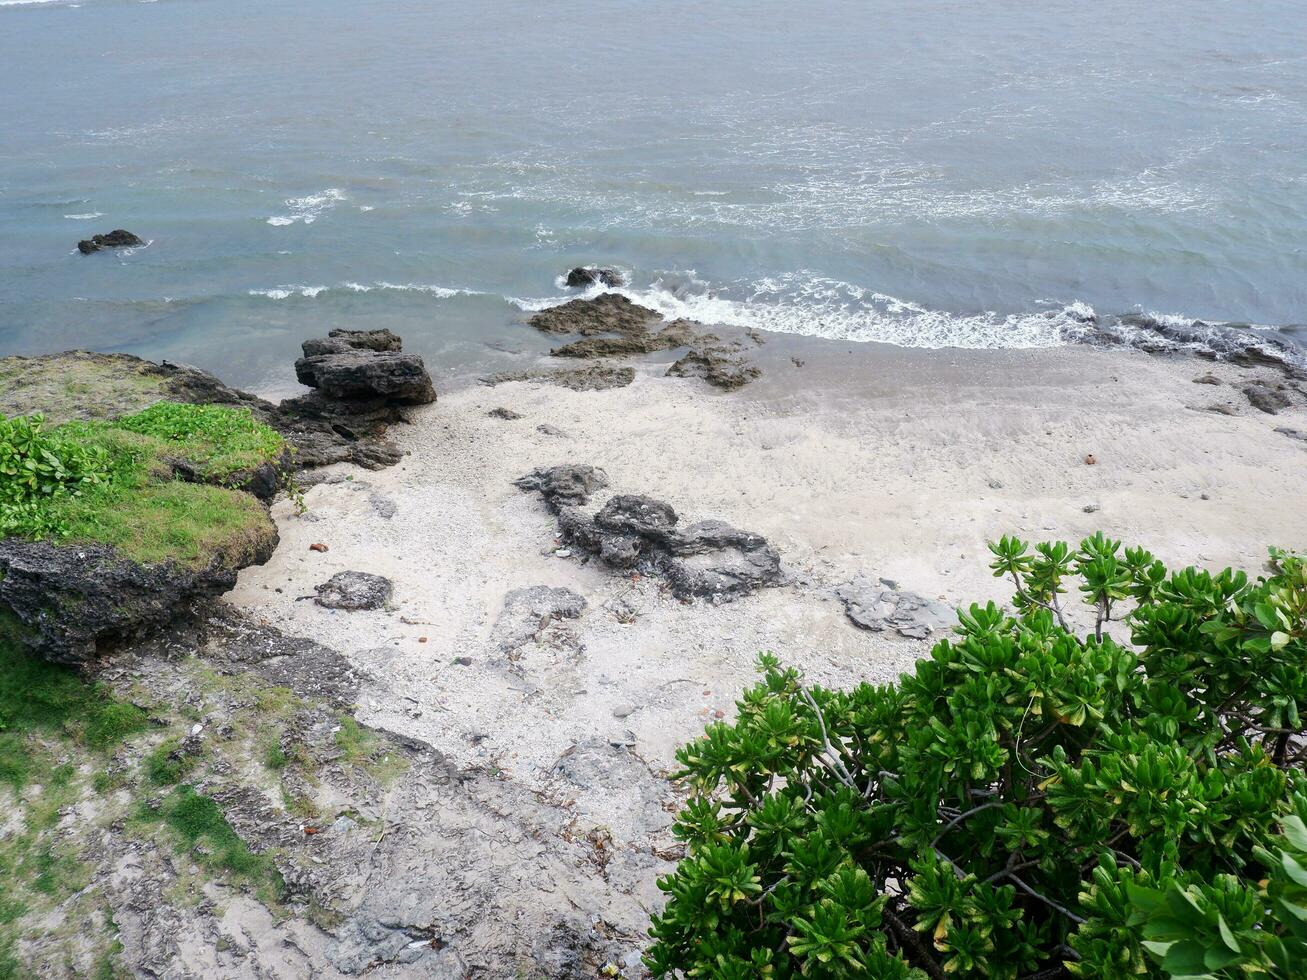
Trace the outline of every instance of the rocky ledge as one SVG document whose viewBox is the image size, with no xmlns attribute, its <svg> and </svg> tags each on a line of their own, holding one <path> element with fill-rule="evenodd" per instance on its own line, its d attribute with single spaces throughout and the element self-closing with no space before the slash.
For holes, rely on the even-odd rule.
<svg viewBox="0 0 1307 980">
<path fill-rule="evenodd" d="M 593 493 L 608 486 L 607 473 L 590 465 L 562 465 L 534 471 L 515 482 L 520 489 L 539 492 L 557 519 L 563 543 L 600 559 L 609 567 L 661 576 L 679 599 L 702 598 L 723 603 L 763 587 L 780 584 L 783 579 L 779 557 L 763 536 L 740 530 L 720 520 L 706 520 L 680 528 L 678 515 L 671 505 L 647 496 L 621 494 L 612 496 L 593 515 L 582 509 Z"/>
</svg>

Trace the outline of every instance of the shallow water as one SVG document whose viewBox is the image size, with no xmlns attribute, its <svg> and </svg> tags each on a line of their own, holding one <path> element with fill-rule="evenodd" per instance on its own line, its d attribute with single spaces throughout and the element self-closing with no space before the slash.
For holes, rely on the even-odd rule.
<svg viewBox="0 0 1307 980">
<path fill-rule="evenodd" d="M 1287 325 L 1307 320 L 1307 22 L 1301 2 L 1003 2 L 657 3 L 393 2 L 202 0 L 0 0 L 0 342 L 3 353 L 85 346 L 193 361 L 247 386 L 284 381 L 300 338 L 340 325 L 391 326 L 444 375 L 489 369 L 541 343 L 517 322 L 523 311 L 562 297 L 556 276 L 575 263 L 610 262 L 629 271 L 632 295 L 672 313 L 769 329 L 922 346 L 1041 346 L 1065 342 L 1069 307 Z M 151 241 L 132 253 L 77 255 L 76 240 L 122 226 Z"/>
</svg>

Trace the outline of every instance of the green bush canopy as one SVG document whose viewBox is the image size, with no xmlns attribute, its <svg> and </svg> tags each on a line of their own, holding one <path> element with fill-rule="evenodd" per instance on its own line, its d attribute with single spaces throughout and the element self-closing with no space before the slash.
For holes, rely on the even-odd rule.
<svg viewBox="0 0 1307 980">
<path fill-rule="evenodd" d="M 659 881 L 669 900 L 654 922 L 647 963 L 655 975 L 718 978 L 962 978 L 1307 977 L 1307 746 L 1302 715 L 1307 703 L 1307 562 L 1273 550 L 1270 576 L 1251 583 L 1243 572 L 1168 571 L 1151 555 L 1097 535 L 1073 550 L 1063 543 L 1037 545 L 1006 538 L 992 546 L 994 572 L 1015 585 L 1015 614 L 991 603 L 960 612 L 955 638 L 942 641 L 897 684 L 825 691 L 765 655 L 763 682 L 743 695 L 734 724 L 717 723 L 676 755 L 693 793 L 674 828 L 687 850 L 675 872 Z M 1078 587 L 1096 625 L 1083 639 L 1068 626 L 1062 596 Z M 1128 647 L 1104 632 L 1114 620 L 1129 628 Z"/>
</svg>

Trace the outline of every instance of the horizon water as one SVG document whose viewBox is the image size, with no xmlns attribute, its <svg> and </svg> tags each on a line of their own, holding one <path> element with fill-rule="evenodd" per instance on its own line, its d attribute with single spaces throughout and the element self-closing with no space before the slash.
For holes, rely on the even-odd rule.
<svg viewBox="0 0 1307 980">
<path fill-rule="evenodd" d="M 613 265 L 628 274 L 626 294 L 669 315 L 782 332 L 928 348 L 1043 347 L 1067 343 L 1087 310 L 1257 324 L 1301 341 L 1307 313 L 1307 23 L 1300 2 L 1018 3 L 733 3 L 482 3 L 202 0 L 0 0 L 0 120 L 0 355 L 85 347 L 195 363 L 247 388 L 286 385 L 300 340 L 335 327 L 390 327 L 443 378 L 499 369 L 546 346 L 519 322 L 526 312 L 569 298 L 557 277 L 575 264 Z M 121 226 L 145 238 L 148 247 L 80 256 L 76 240 Z"/>
</svg>

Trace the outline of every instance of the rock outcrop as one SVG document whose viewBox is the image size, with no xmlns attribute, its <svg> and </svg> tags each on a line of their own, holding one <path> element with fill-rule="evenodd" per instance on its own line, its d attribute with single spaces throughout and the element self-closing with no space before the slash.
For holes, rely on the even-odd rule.
<svg viewBox="0 0 1307 980">
<path fill-rule="evenodd" d="M 89 254 L 107 248 L 137 247 L 145 245 L 146 242 L 134 234 L 122 229 L 118 229 L 105 234 L 93 235 L 90 239 L 78 241 L 78 249 L 81 254 Z"/>
<path fill-rule="evenodd" d="M 566 278 L 566 285 L 573 288 L 587 287 L 600 283 L 609 287 L 617 287 L 624 284 L 624 276 L 617 270 L 609 268 L 587 267 L 576 267 L 568 272 Z"/>
<path fill-rule="evenodd" d="M 909 639 L 925 639 L 935 632 L 948 631 L 956 623 L 957 613 L 946 605 L 911 592 L 900 592 L 882 582 L 874 583 L 861 576 L 836 589 L 834 594 L 844 603 L 847 616 L 857 627 L 876 632 L 891 630 Z"/>
<path fill-rule="evenodd" d="M 762 536 L 740 530 L 720 520 L 705 520 L 682 528 L 673 506 L 651 497 L 621 494 L 612 497 L 592 515 L 582 509 L 592 493 L 608 485 L 605 471 L 588 465 L 563 465 L 534 471 L 515 482 L 520 489 L 539 492 L 556 518 L 564 542 L 599 559 L 612 568 L 641 571 L 662 576 L 678 598 L 704 598 L 716 602 L 729 601 L 760 588 L 780 584 L 783 578 L 777 553 Z"/>
<path fill-rule="evenodd" d="M 619 294 L 606 293 L 592 299 L 577 299 L 536 313 L 529 321 L 533 327 L 549 335 L 578 335 L 582 338 L 552 349 L 550 356 L 577 359 L 617 359 L 682 348 L 689 350 L 666 371 L 669 376 L 701 378 L 710 384 L 728 390 L 739 388 L 760 377 L 761 371 L 742 357 L 740 344 L 727 344 L 694 321 L 679 319 L 668 323 L 655 311 L 639 305 Z"/>
<path fill-rule="evenodd" d="M 328 337 L 306 341 L 302 346 L 305 355 L 294 363 L 297 379 L 306 386 L 315 389 L 328 398 L 340 400 L 365 399 L 382 399 L 393 404 L 412 405 L 427 404 L 436 400 L 436 394 L 420 355 L 403 353 L 401 339 L 388 331 L 354 331 L 331 330 Z"/>
<path fill-rule="evenodd" d="M 234 587 L 239 569 L 268 561 L 279 539 L 270 518 L 259 527 L 215 552 L 207 563 L 195 568 L 176 563 L 142 564 L 127 559 L 110 546 L 97 544 L 62 545 L 12 538 L 0 540 L 0 607 L 7 610 L 15 638 L 34 652 L 52 661 L 77 665 L 94 657 L 100 644 L 122 642 L 171 619 L 180 605 L 193 598 L 220 595 Z"/>
</svg>

